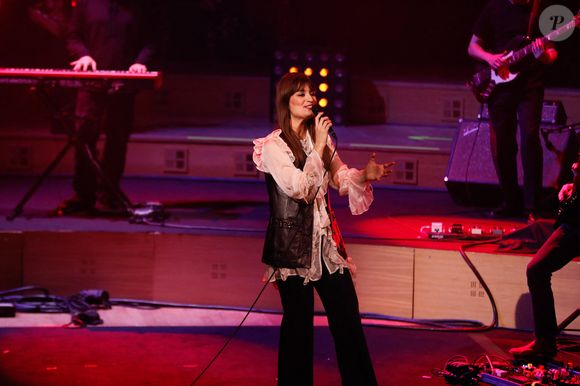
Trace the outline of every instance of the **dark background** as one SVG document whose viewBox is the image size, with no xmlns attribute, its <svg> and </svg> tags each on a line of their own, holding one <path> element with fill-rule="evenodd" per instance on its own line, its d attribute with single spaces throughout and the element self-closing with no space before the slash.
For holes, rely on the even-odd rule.
<svg viewBox="0 0 580 386">
<path fill-rule="evenodd" d="M 270 75 L 273 51 L 277 48 L 313 48 L 345 51 L 348 55 L 351 75 L 361 75 L 384 79 L 428 81 L 464 81 L 472 71 L 473 64 L 466 52 L 473 23 L 487 0 L 442 0 L 436 1 L 414 0 L 398 1 L 372 0 L 363 1 L 297 0 L 166 0 L 157 2 L 161 22 L 162 51 L 160 66 L 167 72 L 250 75 Z M 66 67 L 69 60 L 61 43 L 28 20 L 26 10 L 31 0 L 0 0 L 0 66 L 41 67 Z M 577 29 L 572 37 L 557 45 L 561 57 L 548 71 L 548 86 L 580 87 L 580 34 Z M 557 2 L 577 12 L 580 0 L 562 0 Z"/>
</svg>

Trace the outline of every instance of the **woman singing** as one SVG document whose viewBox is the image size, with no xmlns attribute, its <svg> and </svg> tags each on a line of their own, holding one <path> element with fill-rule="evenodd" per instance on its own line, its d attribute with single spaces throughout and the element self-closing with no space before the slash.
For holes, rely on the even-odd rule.
<svg viewBox="0 0 580 386">
<path fill-rule="evenodd" d="M 341 195 L 348 195 L 352 214 L 363 214 L 374 200 L 370 181 L 376 181 L 389 174 L 392 164 L 377 164 L 374 153 L 364 170 L 350 169 L 341 161 L 328 134 L 332 126 L 332 121 L 321 113 L 314 114 L 313 109 L 317 104 L 315 89 L 307 76 L 300 73 L 290 73 L 281 78 L 277 86 L 276 101 L 278 128 L 264 138 L 255 139 L 253 158 L 257 169 L 265 173 L 269 196 L 270 216 L 265 242 L 262 261 L 269 266 L 268 275 L 275 282 L 280 294 L 283 310 L 278 359 L 278 386 L 313 385 L 313 337 L 314 289 L 316 289 L 324 306 L 333 338 L 343 385 L 362 386 L 377 384 L 361 324 L 357 297 L 351 275 L 356 269 L 351 258 L 347 256 L 327 195 L 328 185 L 338 190 Z"/>
</svg>

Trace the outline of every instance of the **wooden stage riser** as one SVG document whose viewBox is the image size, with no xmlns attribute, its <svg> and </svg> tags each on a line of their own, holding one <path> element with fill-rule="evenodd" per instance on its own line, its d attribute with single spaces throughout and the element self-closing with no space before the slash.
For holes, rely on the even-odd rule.
<svg viewBox="0 0 580 386">
<path fill-rule="evenodd" d="M 252 144 L 238 145 L 187 142 L 177 143 L 163 143 L 140 141 L 132 141 L 129 145 L 125 176 L 133 176 L 221 178 L 239 178 L 251 180 L 263 180 L 251 161 Z M 438 152 L 408 152 L 397 150 L 367 149 L 350 149 L 346 148 L 341 151 L 341 158 L 351 166 L 361 168 L 367 163 L 371 153 L 376 151 L 378 160 L 394 161 L 402 165 L 408 160 L 416 165 L 416 179 L 411 181 L 394 181 L 394 174 L 374 185 L 445 189 L 443 180 L 448 164 L 449 154 Z M 62 138 L 8 138 L 0 141 L 0 174 L 40 174 L 53 159 L 64 145 Z M 73 173 L 74 163 L 73 150 L 59 164 L 53 173 L 69 175 Z M 167 160 L 177 153 L 184 156 L 183 166 Z"/>
<path fill-rule="evenodd" d="M 233 118 L 270 118 L 270 82 L 268 77 L 218 76 L 185 76 L 168 74 L 165 81 L 166 88 L 159 93 L 149 92 L 141 95 L 137 108 L 138 126 L 181 125 L 205 119 L 226 117 Z M 473 94 L 463 83 L 430 83 L 375 80 L 356 76 L 351 78 L 349 85 L 349 104 L 346 108 L 352 124 L 382 124 L 386 123 L 401 124 L 444 125 L 455 124 L 459 118 L 468 119 L 475 119 L 480 111 L 480 106 Z M 574 90 L 548 89 L 545 95 L 545 100 L 559 100 L 563 102 L 570 122 L 580 122 L 580 92 Z"/>
<path fill-rule="evenodd" d="M 152 127 L 197 124 L 201 121 L 216 119 L 270 119 L 270 91 L 271 85 L 269 77 L 243 76 L 214 76 L 165 74 L 163 90 L 155 91 L 145 91 L 139 94 L 136 109 L 136 127 Z M 356 76 L 351 78 L 349 85 L 349 104 L 347 110 L 352 124 L 382 124 L 386 123 L 405 124 L 446 125 L 456 123 L 459 118 L 475 119 L 480 109 L 479 104 L 469 89 L 463 83 L 431 83 L 376 80 L 365 77 Z M 33 123 L 38 124 L 47 121 L 46 109 L 34 94 L 25 88 L 15 89 L 0 88 L 0 96 L 10 101 L 0 106 L 4 122 L 10 124 Z M 545 100 L 562 100 L 568 116 L 568 122 L 580 122 L 580 92 L 570 89 L 547 89 Z"/>
<path fill-rule="evenodd" d="M 367 123 L 393 123 L 435 125 L 440 124 L 455 124 L 459 118 L 468 119 L 476 119 L 480 111 L 480 106 L 473 94 L 466 86 L 459 84 L 427 83 L 373 80 L 373 81 L 358 77 L 351 88 L 351 115 L 356 122 Z M 558 100 L 562 102 L 567 114 L 569 123 L 580 121 L 580 92 L 575 90 L 553 89 L 546 89 L 544 100 Z"/>
<path fill-rule="evenodd" d="M 0 290 L 25 285 L 35 285 L 47 288 L 54 294 L 71 295 L 83 289 L 99 288 L 109 291 L 112 297 L 213 305 L 249 307 L 263 284 L 261 279 L 265 270 L 260 261 L 262 236 L 189 235 L 185 234 L 81 232 L 0 233 Z M 491 305 L 482 287 L 456 251 L 361 244 L 352 239 L 349 250 L 358 267 L 356 282 L 361 311 L 410 318 L 450 318 L 476 320 L 486 323 L 491 322 Z M 490 288 L 498 307 L 500 327 L 531 329 L 530 303 L 525 276 L 528 256 L 470 253 L 471 258 Z M 556 300 L 558 319 L 562 320 L 578 307 L 578 294 L 580 290 L 580 263 L 574 261 L 553 276 L 553 287 Z M 281 309 L 277 292 L 271 286 L 264 294 L 256 307 L 267 309 Z M 580 325 L 578 319 L 570 327 L 578 329 Z M 315 307 L 322 309 L 318 299 Z"/>
</svg>

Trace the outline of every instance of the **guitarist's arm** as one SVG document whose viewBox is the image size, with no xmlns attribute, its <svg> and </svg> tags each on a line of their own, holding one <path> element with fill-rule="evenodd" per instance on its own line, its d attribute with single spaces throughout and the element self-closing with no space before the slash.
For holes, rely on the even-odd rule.
<svg viewBox="0 0 580 386">
<path fill-rule="evenodd" d="M 564 185 L 559 192 L 558 197 L 560 201 L 566 201 L 571 198 L 571 197 L 577 189 L 580 184 L 580 162 L 573 163 L 572 169 L 574 176 L 573 183 L 569 183 Z"/>
<path fill-rule="evenodd" d="M 532 51 L 536 59 L 545 64 L 551 64 L 558 58 L 558 53 L 554 46 L 550 41 L 544 44 L 541 38 L 537 38 L 532 44 Z"/>
<path fill-rule="evenodd" d="M 504 58 L 505 51 L 499 54 L 494 54 L 487 51 L 483 48 L 485 42 L 481 38 L 474 34 L 471 38 L 470 42 L 468 46 L 468 53 L 471 57 L 475 59 L 487 63 L 492 69 L 496 70 L 506 64 Z"/>
<path fill-rule="evenodd" d="M 573 187 L 573 183 L 568 183 L 563 185 L 558 195 L 559 201 L 567 201 L 572 195 L 574 191 Z"/>
</svg>

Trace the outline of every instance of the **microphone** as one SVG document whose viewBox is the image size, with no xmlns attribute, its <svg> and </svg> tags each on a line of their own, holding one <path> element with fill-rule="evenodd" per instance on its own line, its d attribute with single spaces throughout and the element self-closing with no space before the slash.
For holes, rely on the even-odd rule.
<svg viewBox="0 0 580 386">
<path fill-rule="evenodd" d="M 322 112 L 324 117 L 325 113 L 320 109 L 318 105 L 313 105 L 312 108 L 313 114 L 314 112 L 314 118 L 320 112 Z M 336 141 L 337 141 L 337 136 L 334 130 L 333 126 L 330 126 L 329 131 L 328 131 L 330 136 Z"/>
</svg>

